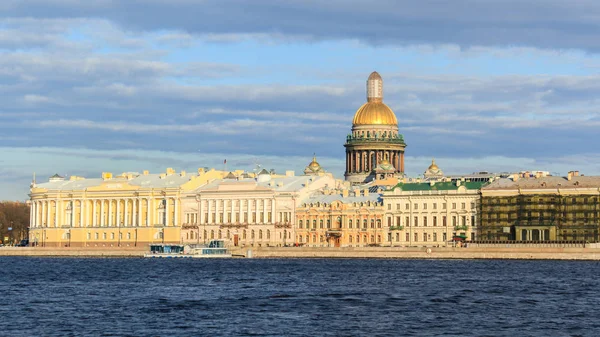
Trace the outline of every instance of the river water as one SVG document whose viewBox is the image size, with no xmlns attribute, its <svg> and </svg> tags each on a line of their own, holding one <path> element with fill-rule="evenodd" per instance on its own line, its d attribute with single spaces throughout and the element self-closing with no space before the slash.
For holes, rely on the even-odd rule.
<svg viewBox="0 0 600 337">
<path fill-rule="evenodd" d="M 598 309 L 600 294 L 600 266 L 599 262 L 562 261 L 436 260 L 338 259 L 156 259 L 45 258 L 0 257 L 0 336 L 399 336 L 403 335 L 426 336 L 600 336 L 600 315 Z"/>
</svg>

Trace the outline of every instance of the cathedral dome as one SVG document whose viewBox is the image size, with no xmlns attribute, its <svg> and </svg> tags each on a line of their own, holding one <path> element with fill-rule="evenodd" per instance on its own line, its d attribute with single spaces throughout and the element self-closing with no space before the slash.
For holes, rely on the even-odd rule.
<svg viewBox="0 0 600 337">
<path fill-rule="evenodd" d="M 353 121 L 353 126 L 362 125 L 393 125 L 397 126 L 398 122 L 394 113 L 383 101 L 383 78 L 375 71 L 369 75 L 367 82 L 367 102 L 360 107 L 355 114 Z"/>
<path fill-rule="evenodd" d="M 397 119 L 394 113 L 385 103 L 381 102 L 374 101 L 372 102 L 368 102 L 364 104 L 359 108 L 355 114 L 353 121 L 353 125 L 398 125 Z"/>
</svg>

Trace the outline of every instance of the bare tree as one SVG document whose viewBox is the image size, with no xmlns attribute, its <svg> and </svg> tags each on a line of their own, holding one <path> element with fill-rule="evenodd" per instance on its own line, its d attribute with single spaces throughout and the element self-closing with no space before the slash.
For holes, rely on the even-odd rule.
<svg viewBox="0 0 600 337">
<path fill-rule="evenodd" d="M 23 202 L 3 201 L 5 202 L 0 202 L 0 240 L 4 240 L 5 236 L 9 238 L 9 242 L 4 242 L 5 244 L 17 242 L 28 237 L 28 229 L 29 225 L 30 209 L 28 204 Z"/>
</svg>

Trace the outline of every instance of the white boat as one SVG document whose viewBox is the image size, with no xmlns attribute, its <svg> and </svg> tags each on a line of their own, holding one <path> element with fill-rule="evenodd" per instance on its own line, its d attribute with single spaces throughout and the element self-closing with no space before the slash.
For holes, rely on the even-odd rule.
<svg viewBox="0 0 600 337">
<path fill-rule="evenodd" d="M 224 240 L 211 240 L 207 246 L 195 248 L 192 248 L 190 254 L 194 258 L 231 258 L 232 256 L 231 252 L 226 248 Z"/>
<path fill-rule="evenodd" d="M 193 247 L 175 244 L 151 244 L 149 253 L 144 254 L 144 257 L 153 258 L 231 258 L 232 256 L 231 252 L 227 249 L 223 240 L 211 240 L 208 245 L 197 247 Z"/>
<path fill-rule="evenodd" d="M 191 258 L 192 256 L 184 253 L 184 246 L 175 244 L 151 244 L 149 253 L 144 254 L 144 257 L 155 258 Z"/>
</svg>

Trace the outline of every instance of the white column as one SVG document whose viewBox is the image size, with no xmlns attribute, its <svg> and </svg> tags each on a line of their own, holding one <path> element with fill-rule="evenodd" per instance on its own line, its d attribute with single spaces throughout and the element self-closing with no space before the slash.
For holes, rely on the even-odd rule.
<svg viewBox="0 0 600 337">
<path fill-rule="evenodd" d="M 97 206 L 96 208 L 97 202 L 97 200 L 96 199 L 92 199 L 92 226 L 95 227 L 97 226 L 97 218 L 96 214 Z"/>
<path fill-rule="evenodd" d="M 210 224 L 211 222 L 212 215 L 211 210 L 211 204 L 212 200 L 208 199 L 210 200 L 207 200 L 207 209 L 208 215 L 206 221 L 206 222 Z"/>
<path fill-rule="evenodd" d="M 146 201 L 146 227 L 147 227 L 151 225 L 150 220 L 150 218 L 152 214 L 152 210 L 150 207 L 150 198 L 147 198 Z M 140 221 L 140 227 L 142 224 L 142 209 L 143 209 L 142 205 L 142 201 L 140 199 L 140 209 L 138 210 L 140 214 L 139 213 Z"/>
<path fill-rule="evenodd" d="M 59 221 L 58 217 L 59 213 L 59 200 L 57 199 L 55 200 L 55 204 L 54 227 L 55 227 L 59 226 L 58 221 Z"/>
<path fill-rule="evenodd" d="M 121 222 L 120 219 L 120 199 L 116 199 L 116 226 L 119 227 L 120 227 Z"/>
<path fill-rule="evenodd" d="M 173 224 L 174 226 L 178 226 L 178 201 L 176 196 L 173 200 L 174 200 L 174 219 Z"/>
<path fill-rule="evenodd" d="M 234 223 L 235 221 L 235 215 L 234 204 L 235 204 L 233 199 L 230 200 L 231 204 L 231 223 Z"/>
<path fill-rule="evenodd" d="M 277 222 L 276 219 L 276 213 L 275 202 L 275 198 L 274 198 L 272 199 L 271 200 L 271 223 L 273 223 Z"/>
<path fill-rule="evenodd" d="M 242 223 L 244 222 L 243 215 L 243 204 L 245 200 L 244 199 L 240 199 L 239 202 L 239 222 Z"/>
<path fill-rule="evenodd" d="M 84 227 L 84 222 L 85 204 L 84 199 L 80 199 L 80 220 L 79 227 Z"/>
<path fill-rule="evenodd" d="M 203 206 L 203 200 L 201 199 L 199 200 L 198 201 L 198 208 L 200 215 L 199 213 L 200 224 L 203 224 L 204 222 L 204 210 L 202 206 Z"/>
<path fill-rule="evenodd" d="M 261 220 L 262 223 L 266 223 L 267 217 L 267 208 L 266 203 L 267 199 L 262 199 L 263 207 L 263 218 Z"/>
<path fill-rule="evenodd" d="M 124 199 L 124 226 L 126 226 L 127 227 L 129 222 L 128 219 L 129 214 L 128 213 L 128 209 L 129 199 Z"/>
<path fill-rule="evenodd" d="M 34 211 L 34 207 L 35 203 L 32 201 L 31 200 L 30 207 L 30 221 L 29 228 L 31 228 L 35 227 Z"/>
<path fill-rule="evenodd" d="M 74 199 L 72 199 L 70 200 L 71 206 L 70 224 L 70 227 L 75 227 L 75 206 Z"/>
<path fill-rule="evenodd" d="M 168 226 L 169 224 L 169 198 L 166 198 L 165 196 L 165 205 L 164 212 L 165 210 L 164 226 Z"/>
<path fill-rule="evenodd" d="M 113 212 L 112 205 L 113 199 L 109 199 L 108 202 L 109 202 L 108 215 L 108 225 L 110 228 L 113 224 Z"/>
<path fill-rule="evenodd" d="M 219 204 L 221 200 L 215 200 L 215 217 L 214 221 L 215 223 L 219 223 Z"/>
<path fill-rule="evenodd" d="M 105 201 L 104 199 L 100 199 L 101 204 L 100 207 L 100 219 L 99 217 L 100 222 L 100 226 L 103 227 L 106 225 L 104 215 L 104 209 Z"/>
</svg>

